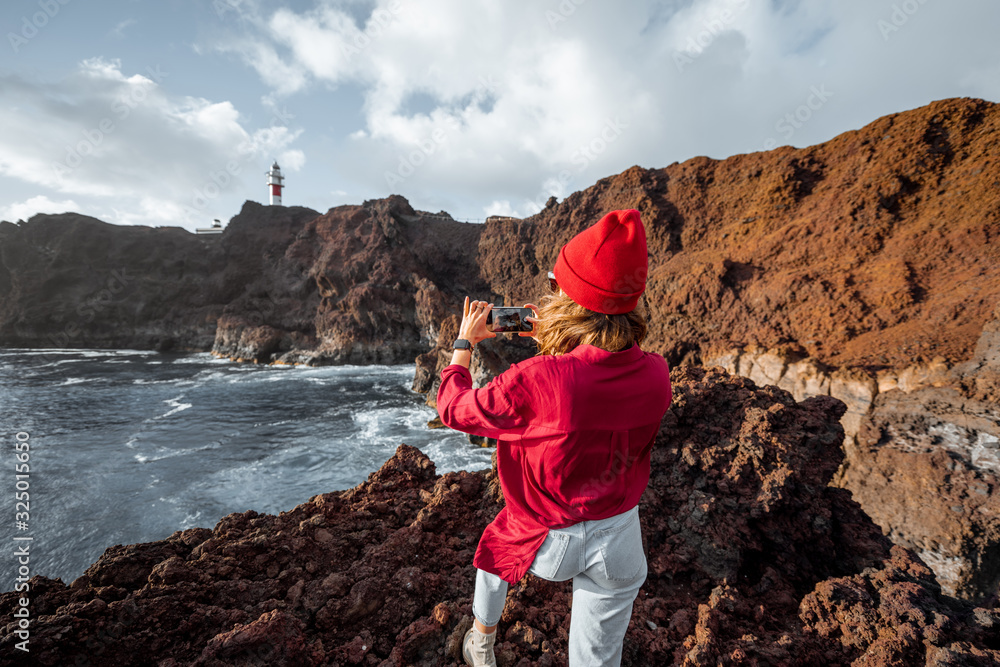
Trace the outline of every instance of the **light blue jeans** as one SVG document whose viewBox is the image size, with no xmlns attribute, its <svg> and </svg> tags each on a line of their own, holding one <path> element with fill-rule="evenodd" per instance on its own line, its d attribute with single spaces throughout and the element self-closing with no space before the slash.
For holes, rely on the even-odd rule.
<svg viewBox="0 0 1000 667">
<path fill-rule="evenodd" d="M 573 596 L 569 640 L 569 663 L 570 667 L 617 666 L 621 663 L 623 643 L 634 601 L 647 573 L 646 560 L 642 546 L 638 507 L 607 519 L 587 521 L 562 529 L 551 529 L 528 572 L 549 581 L 564 581 L 573 578 Z M 493 626 L 499 622 L 505 603 L 508 584 L 493 574 L 478 569 L 472 614 L 485 626 Z"/>
</svg>

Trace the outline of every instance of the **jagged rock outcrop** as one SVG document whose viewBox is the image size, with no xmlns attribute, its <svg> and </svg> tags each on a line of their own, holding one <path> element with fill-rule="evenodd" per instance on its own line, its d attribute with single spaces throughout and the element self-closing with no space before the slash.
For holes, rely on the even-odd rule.
<svg viewBox="0 0 1000 667">
<path fill-rule="evenodd" d="M 890 543 L 845 491 L 827 485 L 841 461 L 841 402 L 825 397 L 796 403 L 787 392 L 716 372 L 682 368 L 675 373 L 675 403 L 665 417 L 654 451 L 652 479 L 640 506 L 650 575 L 637 600 L 625 643 L 624 665 L 810 664 L 815 665 L 867 664 L 990 665 L 1000 659 L 1000 608 L 971 605 L 943 595 L 930 572 L 911 552 Z M 111 548 L 70 586 L 38 576 L 31 579 L 31 654 L 15 651 L 16 626 L 9 623 L 18 593 L 0 594 L 0 615 L 7 619 L 0 645 L 3 664 L 207 666 L 460 665 L 459 641 L 469 624 L 474 575 L 472 556 L 482 530 L 500 508 L 502 499 L 494 472 L 435 474 L 434 465 L 418 451 L 403 445 L 382 468 L 353 490 L 319 495 L 278 517 L 249 512 L 227 516 L 214 529 L 192 528 L 159 542 Z M 512 588 L 501 624 L 497 651 L 499 665 L 565 665 L 572 585 L 527 577 Z"/>
<path fill-rule="evenodd" d="M 845 465 L 836 483 L 852 490 L 855 497 L 880 525 L 888 527 L 892 540 L 917 552 L 934 570 L 947 593 L 975 600 L 1000 591 L 1000 390 L 1000 335 L 1000 308 L 995 319 L 985 327 L 971 361 L 947 372 L 928 372 L 922 382 L 878 392 L 868 416 L 862 421 L 855 448 L 848 448 L 849 465 Z"/>
<path fill-rule="evenodd" d="M 280 351 L 315 343 L 313 318 L 318 300 L 314 287 L 296 268 L 285 261 L 286 252 L 309 222 L 320 214 L 309 208 L 266 206 L 246 201 L 241 212 L 230 221 L 218 242 L 225 259 L 218 268 L 227 283 L 236 286 L 220 306 L 210 349 L 217 355 L 243 361 L 268 362 Z"/>
<path fill-rule="evenodd" d="M 200 348 L 221 314 L 216 345 L 220 354 L 262 360 L 290 350 L 327 350 L 319 355 L 374 357 L 374 343 L 406 348 L 413 335 L 431 345 L 445 302 L 454 313 L 455 305 L 435 292 L 495 294 L 514 304 L 537 298 L 560 246 L 610 208 L 637 207 L 646 221 L 650 250 L 649 304 L 652 316 L 651 343 L 674 363 L 697 362 L 735 350 L 791 347 L 800 356 L 831 367 L 897 371 L 939 360 L 950 368 L 969 359 L 981 331 L 1000 301 L 1000 164 L 995 157 L 1000 129 L 998 105 L 960 98 L 889 116 L 817 146 L 735 156 L 725 160 L 698 158 L 657 170 L 635 167 L 574 194 L 525 221 L 493 218 L 482 229 L 418 213 L 400 196 L 331 210 L 324 217 L 308 209 L 246 204 L 220 237 L 200 237 L 172 228 L 115 227 L 74 214 L 36 216 L 23 225 L 0 224 L 0 345 L 43 344 L 97 294 L 102 316 L 86 314 L 75 342 L 82 346 L 132 345 L 144 347 L 173 338 L 180 347 Z M 135 277 L 122 295 L 103 294 L 115 268 Z M 398 318 L 395 291 L 413 297 L 417 313 Z"/>
<path fill-rule="evenodd" d="M 930 565 L 947 593 L 976 600 L 1000 591 L 1000 433 L 1000 335 L 1000 307 L 994 319 L 984 327 L 970 361 L 951 368 L 939 358 L 926 365 L 914 365 L 902 370 L 834 369 L 781 348 L 764 351 L 737 351 L 705 361 L 763 384 L 773 384 L 790 391 L 798 400 L 817 395 L 830 395 L 845 402 L 845 463 L 834 482 L 852 491 L 856 499 L 896 543 L 914 550 Z"/>
<path fill-rule="evenodd" d="M 413 210 L 403 197 L 395 196 L 357 206 L 340 206 L 306 223 L 271 271 L 259 276 L 260 289 L 274 302 L 273 314 L 257 328 L 265 345 L 293 327 L 282 319 L 291 308 L 300 308 L 308 319 L 311 338 L 301 341 L 275 342 L 271 354 L 283 362 L 336 363 L 410 363 L 437 339 L 440 322 L 460 307 L 460 299 L 467 293 L 484 291 L 475 262 L 475 250 L 483 227 L 438 217 L 426 217 Z M 227 319 L 221 323 L 215 351 L 226 354 L 224 341 L 231 331 L 239 330 L 240 317 L 253 309 L 239 300 L 227 307 Z"/>
</svg>

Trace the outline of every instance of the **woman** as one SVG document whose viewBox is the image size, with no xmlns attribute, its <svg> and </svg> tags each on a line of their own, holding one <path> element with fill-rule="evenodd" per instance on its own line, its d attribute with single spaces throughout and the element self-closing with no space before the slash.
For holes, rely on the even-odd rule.
<svg viewBox="0 0 1000 667">
<path fill-rule="evenodd" d="M 460 431 L 497 439 L 498 471 L 506 505 L 483 533 L 473 562 L 478 569 L 473 606 L 475 621 L 462 647 L 470 665 L 495 665 L 493 646 L 509 583 L 517 582 L 527 572 L 551 581 L 574 580 L 569 642 L 570 666 L 619 665 L 632 605 L 647 572 L 636 505 L 649 480 L 649 451 L 671 398 L 668 366 L 662 357 L 639 349 L 647 327 L 637 308 L 647 275 L 647 245 L 638 210 L 612 211 L 563 247 L 550 278 L 554 294 L 546 297 L 532 320 L 540 355 L 514 365 L 483 388 L 473 390 L 469 366 L 475 343 L 496 336 L 485 327 L 491 304 L 467 299 L 451 365 L 444 369 L 436 403 L 443 423 Z"/>
</svg>

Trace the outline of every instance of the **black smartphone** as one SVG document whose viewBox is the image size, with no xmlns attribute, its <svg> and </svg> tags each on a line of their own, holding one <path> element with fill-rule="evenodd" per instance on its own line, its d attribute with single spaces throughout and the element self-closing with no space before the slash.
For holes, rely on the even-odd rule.
<svg viewBox="0 0 1000 667">
<path fill-rule="evenodd" d="M 489 330 L 496 333 L 511 332 L 533 332 L 532 322 L 528 322 L 525 318 L 534 316 L 532 309 L 520 307 L 500 307 L 494 306 L 487 316 L 487 326 Z"/>
</svg>

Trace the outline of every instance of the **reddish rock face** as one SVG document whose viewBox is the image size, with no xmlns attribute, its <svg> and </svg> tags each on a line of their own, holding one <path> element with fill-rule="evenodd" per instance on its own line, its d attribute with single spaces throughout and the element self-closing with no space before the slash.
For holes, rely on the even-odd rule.
<svg viewBox="0 0 1000 667">
<path fill-rule="evenodd" d="M 654 449 L 651 482 L 640 504 L 649 576 L 637 599 L 625 643 L 624 665 L 809 664 L 995 664 L 1000 658 L 1000 608 L 977 607 L 943 596 L 930 571 L 907 550 L 891 545 L 845 491 L 827 485 L 841 460 L 841 402 L 821 397 L 797 403 L 786 392 L 714 371 L 678 369 L 674 376 L 675 402 L 665 418 Z M 6 625 L 0 645 L 7 664 L 60 665 L 376 665 L 460 665 L 460 638 L 471 623 L 470 608 L 474 582 L 473 554 L 481 532 L 503 503 L 494 471 L 436 474 L 431 460 L 406 445 L 366 482 L 349 491 L 322 494 L 277 517 L 249 512 L 227 516 L 212 530 L 191 528 L 160 542 L 112 548 L 70 586 L 38 576 L 31 580 L 31 656 L 14 651 L 13 625 Z M 565 665 L 572 585 L 528 577 L 512 587 L 500 627 L 497 652 L 499 665 Z M 10 620 L 18 594 L 0 595 L 0 614 Z"/>
<path fill-rule="evenodd" d="M 320 299 L 314 315 L 315 335 L 319 343 L 315 353 L 304 352 L 325 362 L 348 363 L 410 363 L 436 340 L 441 321 L 460 308 L 464 294 L 484 290 L 474 258 L 482 226 L 417 214 L 402 197 L 395 196 L 357 206 L 342 206 L 309 222 L 286 252 L 286 261 L 297 266 L 314 282 Z"/>
<path fill-rule="evenodd" d="M 409 363 L 436 339 L 441 320 L 457 309 L 466 291 L 484 291 L 474 262 L 481 226 L 418 213 L 402 197 L 394 196 L 356 206 L 342 206 L 301 222 L 287 232 L 276 228 L 267 220 L 240 222 L 231 243 L 238 247 L 255 247 L 264 254 L 245 278 L 245 288 L 225 306 L 217 329 L 213 352 L 237 360 L 285 363 Z M 269 243 L 270 234 L 278 234 L 284 243 Z"/>
<path fill-rule="evenodd" d="M 507 297 L 509 304 L 538 300 L 561 245 L 612 208 L 638 208 L 646 225 L 650 252 L 647 300 L 651 317 L 649 345 L 673 363 L 704 361 L 738 348 L 779 349 L 825 366 L 896 370 L 939 360 L 949 367 L 968 360 L 1000 297 L 1000 165 L 994 151 L 1000 130 L 1000 106 L 960 98 L 893 115 L 814 147 L 735 156 L 722 161 L 697 158 L 661 169 L 634 168 L 607 178 L 524 221 L 494 220 L 483 226 L 457 223 L 414 211 L 401 196 L 336 208 L 321 216 L 306 208 L 266 207 L 248 202 L 220 237 L 204 238 L 171 228 L 116 227 L 77 215 L 37 216 L 24 225 L 0 224 L 0 344 L 42 345 L 73 322 L 81 328 L 65 342 L 71 346 L 110 346 L 207 348 L 215 326 L 214 351 L 237 359 L 327 362 L 410 361 L 434 343 L 440 323 L 466 294 Z M 99 298 L 119 267 L 128 279 L 124 290 Z"/>
<path fill-rule="evenodd" d="M 208 349 L 215 334 L 215 325 L 224 291 L 219 280 L 207 280 L 220 258 L 218 238 L 200 237 L 178 228 L 156 228 L 109 225 L 90 217 L 69 213 L 34 216 L 27 224 L 0 223 L 0 345 L 15 347 L 184 348 Z"/>
<path fill-rule="evenodd" d="M 904 367 L 942 357 L 950 366 L 968 360 L 1000 299 L 1000 166 L 995 152 L 1000 129 L 1000 106 L 979 100 L 947 100 L 879 120 L 820 145 L 802 149 L 785 148 L 717 160 L 697 158 L 661 169 L 634 168 L 603 180 L 524 222 L 489 222 L 479 247 L 482 263 L 492 290 L 517 302 L 536 299 L 562 245 L 611 209 L 637 208 L 646 226 L 650 254 L 647 299 L 651 313 L 650 344 L 675 364 L 683 359 L 697 361 L 716 351 L 748 346 L 765 349 L 795 344 L 802 353 L 830 366 Z"/>
</svg>

